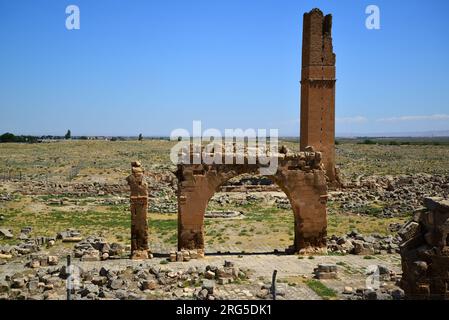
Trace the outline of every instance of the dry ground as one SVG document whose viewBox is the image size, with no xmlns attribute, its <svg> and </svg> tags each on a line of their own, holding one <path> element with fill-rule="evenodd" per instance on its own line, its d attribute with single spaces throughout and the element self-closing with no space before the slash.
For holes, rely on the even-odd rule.
<svg viewBox="0 0 449 320">
<path fill-rule="evenodd" d="M 132 159 L 140 159 L 151 174 L 166 173 L 176 168 L 169 162 L 169 150 L 173 142 L 162 140 L 141 141 L 67 141 L 38 144 L 0 144 L 0 193 L 14 190 L 15 184 L 1 179 L 10 169 L 15 175 L 19 171 L 23 180 L 88 183 L 95 182 L 122 183 L 124 178 L 129 174 L 129 164 Z M 33 226 L 33 234 L 53 236 L 64 228 L 78 228 L 83 234 L 100 233 L 111 240 L 129 241 L 129 220 L 126 194 L 121 196 L 102 196 L 68 199 L 61 204 L 49 204 L 49 199 L 57 200 L 64 197 L 51 195 L 27 196 L 16 194 L 14 201 L 0 202 L 0 214 L 4 216 L 0 222 L 0 226 L 11 227 L 17 234 L 23 226 Z M 265 251 L 269 248 L 285 248 L 293 242 L 293 218 L 290 210 L 277 208 L 273 203 L 262 201 L 254 201 L 241 205 L 234 203 L 219 205 L 213 202 L 209 205 L 209 210 L 236 210 L 244 213 L 245 219 L 232 220 L 208 219 L 206 223 L 206 244 L 213 250 L 224 250 Z M 381 175 L 419 172 L 447 174 L 449 170 L 449 145 L 369 145 L 345 142 L 337 146 L 337 159 L 343 175 L 348 178 L 356 176 L 376 174 Z M 389 219 L 355 215 L 339 210 L 329 203 L 329 234 L 341 235 L 355 228 L 364 233 L 389 233 L 388 225 L 393 222 L 402 222 L 405 218 L 393 218 Z M 151 242 L 154 246 L 164 251 L 176 247 L 176 214 L 166 214 L 150 213 Z M 298 144 L 288 141 L 283 141 L 290 149 L 298 149 Z M 227 193 L 232 198 L 246 197 L 248 194 Z M 168 195 L 171 201 L 175 201 L 174 194 Z"/>
<path fill-rule="evenodd" d="M 78 229 L 85 236 L 93 234 L 101 235 L 110 241 L 130 243 L 130 224 L 127 194 L 112 195 L 108 194 L 77 197 L 61 194 L 24 195 L 19 191 L 20 181 L 91 184 L 96 183 L 116 184 L 124 183 L 124 179 L 129 173 L 130 160 L 139 159 L 153 178 L 161 174 L 169 177 L 175 168 L 169 161 L 169 149 L 175 143 L 163 140 L 140 141 L 69 141 L 41 144 L 0 144 L 0 197 L 7 196 L 12 199 L 0 201 L 0 227 L 11 228 L 17 236 L 22 228 L 30 225 L 33 229 L 31 236 L 55 236 L 57 232 L 70 228 Z M 224 298 L 242 298 L 253 299 L 261 284 L 269 282 L 273 269 L 279 270 L 279 287 L 285 289 L 287 299 L 329 299 L 342 298 L 341 292 L 344 286 L 363 287 L 366 279 L 365 268 L 372 264 L 383 264 L 396 271 L 400 271 L 400 260 L 397 254 L 369 256 L 318 256 L 313 258 L 267 254 L 259 253 L 272 253 L 275 249 L 282 250 L 293 243 L 293 216 L 291 210 L 277 206 L 274 199 L 285 197 L 281 192 L 216 193 L 207 210 L 230 210 L 243 212 L 243 219 L 206 219 L 205 238 L 208 256 L 203 260 L 169 264 L 169 268 L 187 268 L 191 265 L 223 264 L 223 260 L 234 260 L 237 265 L 253 269 L 255 273 L 249 282 L 229 285 L 218 288 Z M 371 145 L 346 142 L 337 145 L 337 160 L 343 176 L 350 180 L 361 176 L 380 175 L 396 175 L 414 173 L 449 174 L 449 145 Z M 329 202 L 328 207 L 328 234 L 343 235 L 354 229 L 364 234 L 390 234 L 389 224 L 404 222 L 408 217 L 383 218 L 374 216 L 352 214 Z M 177 213 L 165 213 L 149 212 L 151 251 L 158 253 L 166 253 L 176 248 L 177 234 Z M 311 281 L 313 267 L 322 262 L 339 264 L 339 280 L 322 280 L 322 287 Z M 169 184 L 153 186 L 155 201 L 176 203 L 175 191 Z M 25 257 L 0 267 L 1 276 L 22 270 L 26 261 Z M 72 250 L 72 244 L 59 244 L 51 249 L 61 256 Z M 96 264 L 130 265 L 136 262 L 126 260 L 100 261 Z M 157 258 L 144 262 L 150 265 L 159 265 L 163 258 Z M 283 141 L 290 149 L 298 149 L 297 142 Z M 0 245 L 20 242 L 17 238 L 10 240 L 0 240 Z M 229 201 L 221 202 L 217 200 L 225 196 Z"/>
</svg>

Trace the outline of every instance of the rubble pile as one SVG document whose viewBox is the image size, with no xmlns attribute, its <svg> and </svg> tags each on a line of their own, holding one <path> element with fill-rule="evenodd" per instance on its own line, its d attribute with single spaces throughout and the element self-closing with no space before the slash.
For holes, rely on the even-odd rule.
<svg viewBox="0 0 449 320">
<path fill-rule="evenodd" d="M 94 236 L 90 236 L 75 244 L 74 253 L 75 258 L 79 258 L 83 261 L 97 261 L 111 259 L 128 258 L 128 256 L 125 256 L 125 247 L 118 243 L 109 243 L 104 239 L 100 237 Z"/>
<path fill-rule="evenodd" d="M 28 255 L 40 251 L 42 247 L 52 247 L 55 243 L 56 237 L 42 237 L 30 238 L 30 234 L 33 228 L 30 227 L 25 227 L 21 229 L 20 235 L 16 238 L 23 241 L 15 245 L 8 244 L 0 245 L 0 261 L 10 259 L 14 257 Z M 0 238 L 9 239 L 14 239 L 14 235 L 10 229 L 6 228 L 0 228 Z"/>
<path fill-rule="evenodd" d="M 345 287 L 342 293 L 344 298 L 348 300 L 400 300 L 404 299 L 404 291 L 396 286 L 400 280 L 400 275 L 397 275 L 395 272 L 384 265 L 371 265 L 367 267 L 365 275 L 367 276 L 365 287 L 360 287 L 355 289 L 351 287 Z"/>
<path fill-rule="evenodd" d="M 401 282 L 401 286 L 405 292 L 406 298 L 411 299 L 449 299 L 449 200 L 442 198 L 426 198 L 424 201 L 425 208 L 416 212 L 413 219 L 402 227 L 399 233 L 403 240 L 400 252 L 402 260 L 402 264 L 403 276 Z"/>
<path fill-rule="evenodd" d="M 398 253 L 399 249 L 400 237 L 391 235 L 385 236 L 375 234 L 367 236 L 359 233 L 354 229 L 345 236 L 339 236 L 333 235 L 328 238 L 327 245 L 328 251 L 335 253 L 344 254 L 367 255 L 393 253 Z"/>
<path fill-rule="evenodd" d="M 380 288 L 376 289 L 370 288 L 360 288 L 354 289 L 351 287 L 345 287 L 343 294 L 345 299 L 350 300 L 404 300 L 404 291 L 401 289 L 394 288 L 396 289 Z"/>
<path fill-rule="evenodd" d="M 329 193 L 329 201 L 336 203 L 344 210 L 361 214 L 368 214 L 383 217 L 391 217 L 413 212 L 421 206 L 421 199 L 426 196 L 436 196 L 449 197 L 449 176 L 445 175 L 432 175 L 431 174 L 421 174 L 391 176 L 376 176 L 362 177 L 351 182 L 346 182 L 344 186 L 341 190 Z M 373 207 L 373 203 L 378 205 Z"/>
<path fill-rule="evenodd" d="M 81 234 L 79 231 L 72 229 L 68 229 L 68 230 L 60 232 L 57 234 L 56 239 L 61 240 L 63 241 L 61 242 L 78 242 L 82 240 Z"/>
<path fill-rule="evenodd" d="M 0 299 L 19 299 L 44 300 L 66 299 L 66 281 L 72 281 L 72 300 L 97 300 L 102 299 L 119 300 L 134 300 L 147 299 L 151 295 L 158 297 L 162 296 L 169 299 L 190 299 L 209 300 L 220 299 L 217 284 L 231 283 L 238 280 L 247 279 L 249 271 L 238 268 L 231 262 L 225 262 L 224 266 L 220 267 L 208 265 L 203 270 L 192 266 L 183 271 L 175 271 L 167 268 L 143 265 L 111 268 L 104 266 L 99 269 L 94 268 L 89 270 L 78 268 L 68 270 L 66 266 L 51 266 L 38 268 L 33 272 L 19 272 L 0 280 Z M 72 277 L 68 277 L 70 270 Z"/>
</svg>

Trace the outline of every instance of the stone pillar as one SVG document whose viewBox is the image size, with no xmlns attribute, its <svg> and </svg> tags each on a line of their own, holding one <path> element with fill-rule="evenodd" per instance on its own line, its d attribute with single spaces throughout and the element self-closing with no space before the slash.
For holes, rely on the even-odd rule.
<svg viewBox="0 0 449 320">
<path fill-rule="evenodd" d="M 291 169 L 287 166 L 283 166 L 273 178 L 276 182 L 287 195 L 291 204 L 294 215 L 294 229 L 295 235 L 294 240 L 293 251 L 302 254 L 321 254 L 327 252 L 327 244 L 326 240 L 327 232 L 327 212 L 326 208 L 327 196 L 327 186 L 324 170 L 315 169 L 308 172 Z"/>
<path fill-rule="evenodd" d="M 215 192 L 216 182 L 205 173 L 202 165 L 186 165 L 188 166 L 179 165 L 177 173 L 178 179 L 178 250 L 186 250 L 196 249 L 199 255 L 203 257 L 204 251 L 204 216 L 208 202 Z"/>
<path fill-rule="evenodd" d="M 148 203 L 148 185 L 144 177 L 144 170 L 139 161 L 135 161 L 131 163 L 133 173 L 126 178 L 131 191 L 130 199 L 131 219 L 131 258 L 136 260 L 149 258 L 148 235 L 148 225 L 147 221 Z"/>
<path fill-rule="evenodd" d="M 335 168 L 335 62 L 336 58 L 333 51 L 331 31 L 332 23 L 332 15 L 323 16 L 323 14 L 318 8 L 311 11 L 304 14 L 303 25 L 302 61 L 301 84 L 301 104 L 300 127 L 300 143 L 301 151 L 305 151 L 308 146 L 312 146 L 316 151 L 320 151 L 323 155 L 323 161 L 327 176 L 331 182 L 335 182 L 337 178 Z"/>
</svg>

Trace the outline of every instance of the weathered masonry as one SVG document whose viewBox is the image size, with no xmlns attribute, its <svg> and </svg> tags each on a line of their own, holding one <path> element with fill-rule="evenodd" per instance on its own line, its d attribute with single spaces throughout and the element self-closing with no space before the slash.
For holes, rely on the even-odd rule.
<svg viewBox="0 0 449 320">
<path fill-rule="evenodd" d="M 147 211 L 148 213 L 148 185 L 144 178 L 144 170 L 139 161 L 133 161 L 131 164 L 133 173 L 126 178 L 131 192 L 130 199 L 131 221 L 131 245 L 132 259 L 146 259 L 149 257 L 148 234 Z"/>
<path fill-rule="evenodd" d="M 294 216 L 294 229 L 295 235 L 293 248 L 295 252 L 312 253 L 326 251 L 326 239 L 327 221 L 326 211 L 327 189 L 326 177 L 321 161 L 321 153 L 314 151 L 310 146 L 307 151 L 296 153 L 285 151 L 276 155 L 278 164 L 276 172 L 268 177 L 274 181 L 286 194 L 291 204 Z M 219 187 L 232 178 L 245 173 L 258 174 L 260 169 L 263 165 L 258 162 L 249 165 L 247 154 L 245 154 L 245 164 L 178 164 L 177 176 L 178 180 L 178 249 L 204 249 L 204 218 L 207 205 L 210 199 Z"/>
<path fill-rule="evenodd" d="M 441 198 L 425 198 L 424 201 L 425 208 L 415 212 L 414 219 L 406 224 L 399 233 L 403 241 L 401 245 L 401 258 L 403 275 L 401 281 L 401 286 L 404 290 L 407 299 L 442 299 L 449 300 L 449 200 Z"/>
<path fill-rule="evenodd" d="M 333 182 L 337 179 L 335 168 L 335 79 L 336 70 L 335 67 L 336 57 L 333 50 L 331 30 L 332 26 L 332 15 L 323 16 L 323 13 L 318 9 L 313 9 L 310 13 L 304 13 L 303 26 L 301 88 L 300 145 L 302 152 L 308 146 L 312 146 L 323 154 L 323 161 L 329 181 Z"/>
</svg>

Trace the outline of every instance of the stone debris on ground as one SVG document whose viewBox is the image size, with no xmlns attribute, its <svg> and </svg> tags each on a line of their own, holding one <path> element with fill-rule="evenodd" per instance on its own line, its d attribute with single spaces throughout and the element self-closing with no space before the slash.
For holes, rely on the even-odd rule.
<svg viewBox="0 0 449 320">
<path fill-rule="evenodd" d="M 14 257 L 26 255 L 36 252 L 40 251 L 43 246 L 49 247 L 55 244 L 55 238 L 45 237 L 36 237 L 38 238 L 28 239 L 23 241 L 15 245 L 11 245 L 7 244 L 3 245 L 0 245 L 0 254 L 7 255 L 11 255 L 11 257 Z"/>
<path fill-rule="evenodd" d="M 425 196 L 432 196 L 449 197 L 449 176 L 445 175 L 419 173 L 419 174 L 402 175 L 394 176 L 374 176 L 360 177 L 351 181 L 346 181 L 340 190 L 329 193 L 329 200 L 339 205 L 341 209 L 350 212 L 373 215 L 380 217 L 390 217 L 403 215 L 413 212 L 422 206 L 421 199 Z M 371 206 L 376 203 L 378 206 Z"/>
<path fill-rule="evenodd" d="M 9 239 L 10 239 L 14 238 L 14 236 L 11 230 L 7 228 L 0 228 L 0 238 Z"/>
<path fill-rule="evenodd" d="M 125 252 L 126 247 L 118 243 L 108 243 L 104 238 L 96 236 L 90 236 L 86 238 L 75 244 L 74 249 L 74 256 L 81 259 L 81 261 L 97 261 L 111 259 L 128 258 L 129 254 Z"/>
<path fill-rule="evenodd" d="M 345 286 L 342 292 L 344 298 L 348 300 L 400 300 L 404 299 L 404 291 L 397 286 L 399 283 L 401 277 L 385 265 L 371 265 L 367 267 L 365 274 L 367 277 L 365 287 L 354 288 L 349 286 Z"/>
<path fill-rule="evenodd" d="M 68 229 L 68 230 L 60 232 L 57 234 L 56 239 L 61 240 L 64 242 L 78 242 L 82 240 L 81 234 L 79 231 L 72 229 Z"/>
<path fill-rule="evenodd" d="M 72 300 L 92 300 L 105 299 L 136 300 L 147 299 L 148 295 L 163 296 L 167 299 L 188 299 L 209 300 L 222 299 L 220 292 L 221 285 L 247 279 L 251 270 L 236 267 L 233 263 L 225 262 L 224 266 L 220 267 L 209 265 L 202 269 L 192 266 L 185 270 L 176 271 L 166 268 L 142 265 L 112 268 L 106 267 L 87 269 L 80 269 L 75 273 L 76 277 L 68 278 L 68 271 L 66 266 L 53 266 L 48 263 L 55 262 L 51 256 L 34 256 L 41 262 L 40 267 L 33 272 L 17 272 L 0 280 L 0 299 L 61 300 L 66 299 L 66 281 L 74 280 L 72 284 Z M 213 277 L 207 276 L 212 273 Z"/>
<path fill-rule="evenodd" d="M 360 234 L 357 230 L 353 230 L 345 236 L 337 236 L 333 235 L 328 238 L 327 247 L 330 252 L 345 254 L 367 255 L 380 254 L 391 254 L 399 252 L 400 237 L 398 236 L 389 235 L 385 236 L 377 234 L 367 235 Z"/>
<path fill-rule="evenodd" d="M 357 214 L 385 217 L 402 216 L 415 211 L 422 206 L 421 200 L 424 196 L 433 197 L 449 197 L 449 175 L 419 173 L 414 174 L 391 176 L 380 176 L 376 175 L 355 177 L 344 181 L 341 187 L 329 193 L 329 201 L 337 205 L 340 210 Z M 105 205 L 126 205 L 128 201 L 127 196 L 128 191 L 126 184 L 106 183 L 93 182 L 89 183 L 69 182 L 61 183 L 41 181 L 27 181 L 14 181 L 16 192 L 22 195 L 54 195 L 54 199 L 45 200 L 48 205 L 76 205 L 82 197 L 88 199 L 92 204 Z M 290 210 L 291 206 L 286 196 L 282 195 L 271 195 L 270 192 L 280 191 L 278 187 L 264 177 L 242 177 L 222 187 L 223 191 L 235 191 L 252 192 L 243 199 L 233 196 L 238 192 L 229 192 L 233 194 L 217 194 L 211 199 L 211 203 L 219 205 L 231 204 L 239 206 L 246 205 L 257 202 L 263 202 L 269 204 L 274 204 L 277 208 Z M 176 178 L 167 172 L 154 171 L 146 173 L 150 185 L 156 190 L 150 191 L 149 211 L 153 213 L 177 213 L 176 190 Z M 13 194 L 0 194 L 0 201 L 10 201 L 14 199 Z M 98 198 L 99 194 L 108 196 L 108 198 Z"/>
<path fill-rule="evenodd" d="M 357 288 L 355 289 L 351 287 L 345 287 L 343 294 L 347 300 L 404 300 L 404 293 L 402 289 L 389 289 L 381 288 L 377 289 L 369 288 Z"/>
</svg>

